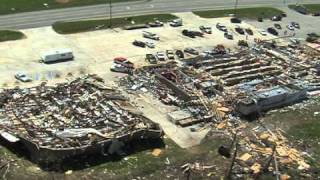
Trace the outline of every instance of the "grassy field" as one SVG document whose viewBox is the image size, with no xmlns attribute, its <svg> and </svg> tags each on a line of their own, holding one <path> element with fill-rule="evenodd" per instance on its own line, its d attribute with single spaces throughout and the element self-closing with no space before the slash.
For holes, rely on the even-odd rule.
<svg viewBox="0 0 320 180">
<path fill-rule="evenodd" d="M 24 38 L 25 36 L 22 32 L 16 31 L 4 30 L 0 30 L 0 42 L 6 41 L 17 40 Z"/>
<path fill-rule="evenodd" d="M 83 32 L 95 30 L 100 29 L 105 29 L 109 28 L 110 19 L 100 19 L 98 20 L 88 20 L 69 22 L 57 22 L 52 25 L 53 29 L 58 33 L 63 34 L 67 34 Z M 131 25 L 133 20 L 136 24 L 144 24 L 148 22 L 154 21 L 156 19 L 160 20 L 165 22 L 177 18 L 176 16 L 169 14 L 155 14 L 151 15 L 137 16 L 132 17 L 118 18 L 114 18 L 112 21 L 112 26 L 113 28 L 122 27 L 129 25 Z"/>
<path fill-rule="evenodd" d="M 28 11 L 32 11 L 48 9 L 60 8 L 78 6 L 92 5 L 97 4 L 101 4 L 106 3 L 106 0 L 1 0 L 0 13 L 1 14 L 6 14 L 22 12 Z M 111 0 L 115 3 L 117 2 L 132 1 L 137 1 L 135 0 Z M 44 4 L 48 4 L 48 7 L 44 6 Z"/>
<path fill-rule="evenodd" d="M 282 11 L 275 8 L 263 7 L 260 7 L 256 8 L 245 8 L 237 9 L 236 11 L 233 9 L 218 10 L 200 11 L 194 11 L 193 13 L 201 17 L 206 18 L 215 18 L 229 16 L 229 14 L 234 14 L 238 17 L 241 18 L 252 19 L 256 19 L 257 17 L 268 18 L 272 17 L 273 16 L 278 15 L 282 13 Z"/>
<path fill-rule="evenodd" d="M 309 13 L 313 13 L 320 12 L 320 4 L 301 4 L 301 6 L 305 7 L 308 11 Z M 296 6 L 297 5 L 289 5 L 289 8 L 294 9 Z"/>
<path fill-rule="evenodd" d="M 320 98 L 313 100 L 314 103 L 312 103 L 304 107 L 305 108 L 290 109 L 286 112 L 278 112 L 274 113 L 270 116 L 265 119 L 265 122 L 270 125 L 271 124 L 275 127 L 280 128 L 286 132 L 286 136 L 295 147 L 302 152 L 306 152 L 311 155 L 311 158 L 307 158 L 308 162 L 316 172 L 320 173 L 320 115 L 316 115 L 315 112 L 319 112 L 320 106 Z"/>
</svg>

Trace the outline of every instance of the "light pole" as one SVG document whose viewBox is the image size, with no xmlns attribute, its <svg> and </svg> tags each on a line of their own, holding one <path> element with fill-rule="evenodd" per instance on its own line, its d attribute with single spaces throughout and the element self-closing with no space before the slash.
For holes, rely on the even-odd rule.
<svg viewBox="0 0 320 180">
<path fill-rule="evenodd" d="M 238 5 L 238 0 L 236 0 L 235 2 L 234 13 L 235 17 L 236 16 L 236 12 Z"/>
<path fill-rule="evenodd" d="M 109 28 L 112 28 L 112 0 L 109 0 Z"/>
</svg>

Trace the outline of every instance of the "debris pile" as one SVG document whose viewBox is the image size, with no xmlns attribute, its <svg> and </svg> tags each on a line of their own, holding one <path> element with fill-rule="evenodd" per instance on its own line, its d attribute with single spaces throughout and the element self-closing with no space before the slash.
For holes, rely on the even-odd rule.
<svg viewBox="0 0 320 180">
<path fill-rule="evenodd" d="M 118 139 L 125 142 L 131 138 L 159 138 L 162 133 L 158 126 L 143 116 L 134 112 L 134 107 L 129 104 L 127 99 L 115 90 L 105 86 L 102 79 L 94 75 L 89 75 L 68 83 L 64 83 L 53 86 L 48 86 L 44 83 L 36 87 L 24 89 L 8 89 L 3 91 L 0 95 L 2 97 L 0 105 L 3 118 L 0 122 L 0 127 L 6 132 L 7 136 L 0 134 L 9 141 L 14 142 L 20 139 L 31 143 L 38 147 L 42 148 L 58 150 L 68 149 L 72 151 L 78 148 L 88 149 L 88 147 L 98 145 L 104 146 L 107 141 L 113 139 Z"/>
</svg>

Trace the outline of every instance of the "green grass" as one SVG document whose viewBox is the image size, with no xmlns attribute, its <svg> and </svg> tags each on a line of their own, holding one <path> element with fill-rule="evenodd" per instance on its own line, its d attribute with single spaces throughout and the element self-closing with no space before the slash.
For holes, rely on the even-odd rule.
<svg viewBox="0 0 320 180">
<path fill-rule="evenodd" d="M 237 11 L 236 11 L 233 9 L 218 10 L 200 11 L 194 11 L 193 13 L 201 17 L 206 18 L 216 18 L 229 16 L 229 14 L 235 14 L 238 18 L 255 19 L 259 17 L 266 18 L 270 18 L 273 16 L 278 15 L 282 13 L 282 11 L 275 8 L 265 7 L 258 7 L 256 8 L 245 8 L 237 9 Z"/>
<path fill-rule="evenodd" d="M 108 19 L 100 19 L 98 20 L 88 20 L 69 22 L 57 22 L 52 25 L 53 29 L 58 33 L 63 34 L 67 34 L 83 32 L 97 30 L 97 26 L 100 29 L 105 29 L 109 28 L 109 24 L 110 20 Z M 178 18 L 176 16 L 169 14 L 155 14 L 151 15 L 147 15 L 130 17 L 122 18 L 114 18 L 112 21 L 112 28 L 123 27 L 131 24 L 133 20 L 136 24 L 144 24 L 148 22 L 155 21 L 153 20 L 157 19 L 161 21 L 167 21 Z"/>
<path fill-rule="evenodd" d="M 49 9 L 61 8 L 79 6 L 92 5 L 97 4 L 101 4 L 106 3 L 106 0 L 68 0 L 71 2 L 63 3 L 59 3 L 58 4 L 59 0 L 1 0 L 0 13 L 1 14 L 6 14 L 22 12 Z M 115 4 L 117 2 L 132 1 L 137 1 L 135 0 L 112 0 Z M 44 3 L 48 4 L 48 8 L 43 5 Z M 14 8 L 16 10 L 11 10 Z"/>
<path fill-rule="evenodd" d="M 299 5 L 305 7 L 308 11 L 309 13 L 313 13 L 320 12 L 320 4 L 303 4 Z M 292 9 L 293 9 L 297 6 L 295 5 L 289 5 L 288 7 Z"/>
<path fill-rule="evenodd" d="M 0 42 L 9 41 L 22 39 L 26 36 L 21 32 L 17 31 L 5 30 L 0 30 Z"/>
</svg>

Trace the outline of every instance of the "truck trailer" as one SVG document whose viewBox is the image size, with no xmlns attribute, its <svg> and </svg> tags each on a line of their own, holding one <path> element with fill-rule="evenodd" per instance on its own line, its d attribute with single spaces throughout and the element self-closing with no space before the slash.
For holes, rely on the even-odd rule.
<svg viewBox="0 0 320 180">
<path fill-rule="evenodd" d="M 57 50 L 53 50 L 45 53 L 41 56 L 41 61 L 45 63 L 49 63 L 62 61 L 71 60 L 74 58 L 73 53 L 70 49 L 61 49 Z"/>
</svg>

